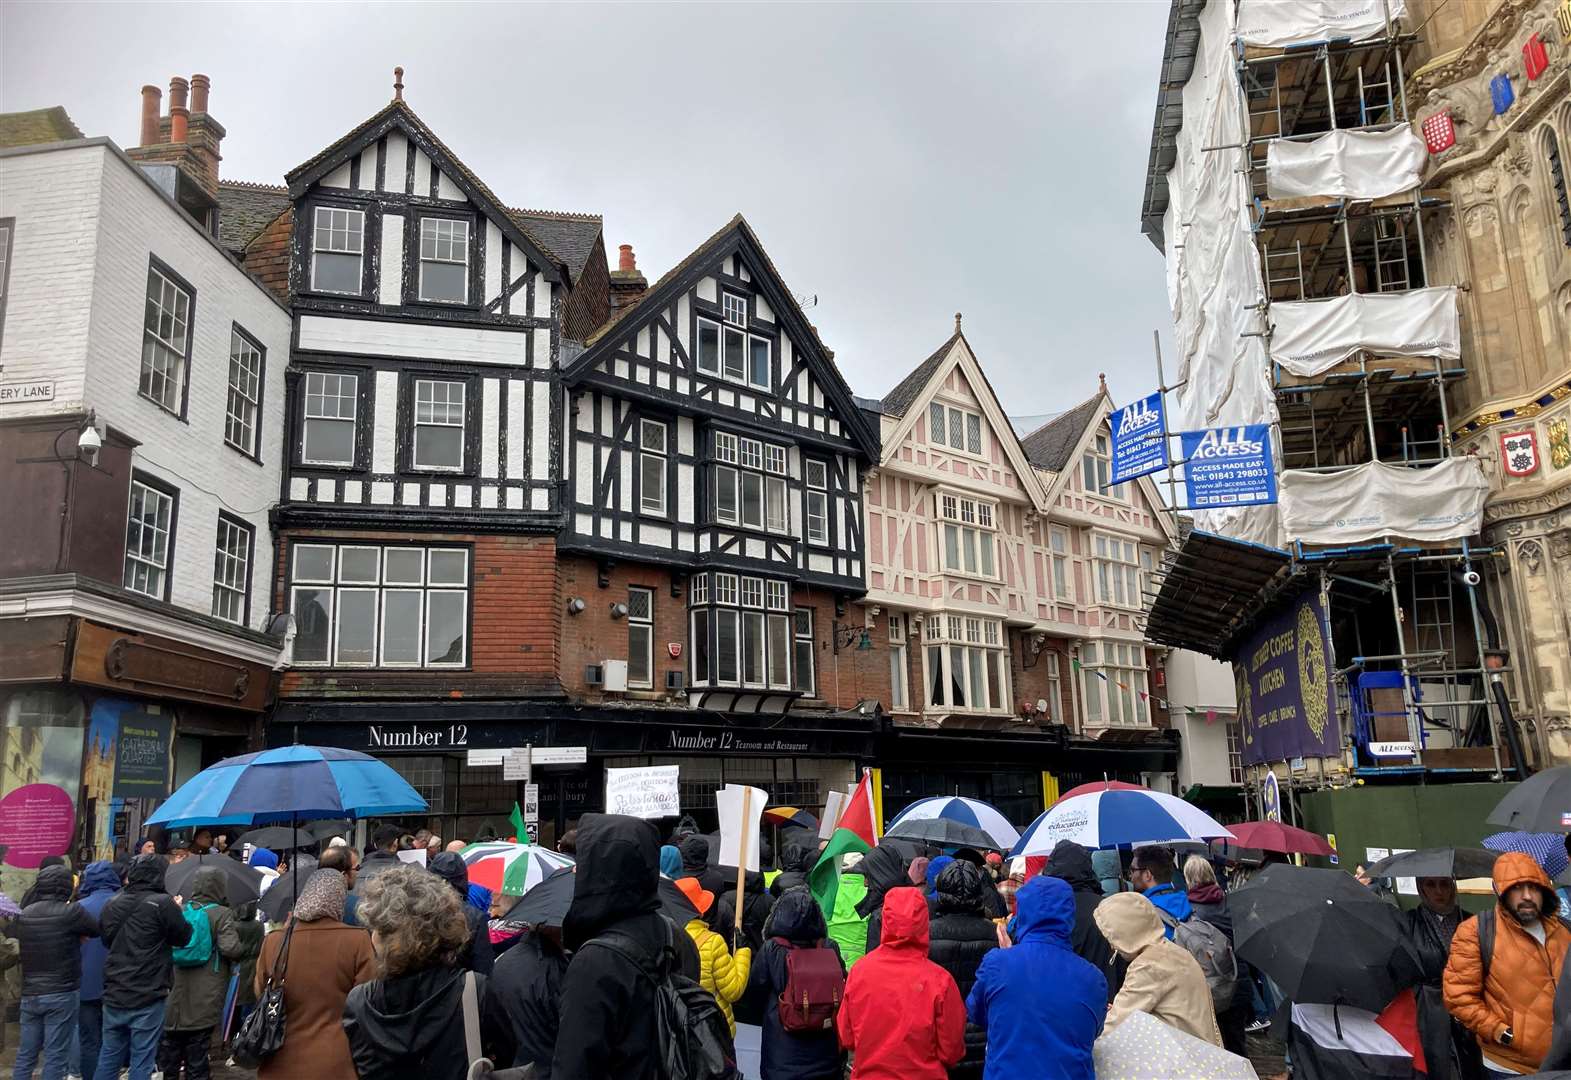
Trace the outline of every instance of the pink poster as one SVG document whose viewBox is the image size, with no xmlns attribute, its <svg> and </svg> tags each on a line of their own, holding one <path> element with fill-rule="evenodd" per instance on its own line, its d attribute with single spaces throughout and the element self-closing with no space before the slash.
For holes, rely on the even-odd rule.
<svg viewBox="0 0 1571 1080">
<path fill-rule="evenodd" d="M 44 783 L 24 785 L 0 798 L 0 844 L 7 847 L 4 858 L 5 864 L 21 869 L 36 869 L 44 858 L 67 853 L 74 830 L 74 806 L 70 795 L 58 786 Z"/>
</svg>

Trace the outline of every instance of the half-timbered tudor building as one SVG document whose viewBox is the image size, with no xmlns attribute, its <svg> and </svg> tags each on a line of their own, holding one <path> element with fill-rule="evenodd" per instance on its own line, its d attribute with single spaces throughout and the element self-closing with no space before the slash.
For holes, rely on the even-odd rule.
<svg viewBox="0 0 1571 1080">
<path fill-rule="evenodd" d="M 1139 761 L 1091 753 L 1093 738 L 1114 727 L 1146 734 L 1153 721 L 1145 698 L 1137 698 L 1147 667 L 1134 618 L 1142 603 L 1142 567 L 1149 569 L 1166 539 L 1148 489 L 1096 491 L 1087 496 L 1065 462 L 1105 450 L 1106 390 L 1023 441 L 1018 438 L 962 331 L 958 315 L 954 334 L 878 403 L 882 458 L 864 482 L 869 549 L 865 622 L 884 655 L 890 722 L 880 744 L 886 814 L 923 795 L 960 792 L 990 800 L 1017 820 L 1029 821 L 1053 795 L 1053 783 L 1085 774 L 1171 769 L 1169 745 Z M 1101 661 L 1104 647 L 1115 684 L 1130 686 L 1128 703 L 1116 688 L 1109 699 L 1096 675 L 1094 702 L 1081 696 L 1075 665 Z M 1062 456 L 1039 451 L 1062 443 Z"/>
<path fill-rule="evenodd" d="M 571 696 L 597 704 L 601 724 L 590 752 L 620 751 L 607 765 L 682 760 L 685 810 L 712 807 L 712 789 L 729 780 L 757 780 L 778 802 L 820 806 L 829 787 L 843 787 L 870 749 L 876 687 L 858 688 L 856 673 L 863 628 L 846 605 L 864 591 L 862 472 L 876 460 L 878 434 L 856 406 L 834 363 L 746 221 L 738 215 L 644 293 L 619 289 L 616 313 L 562 369 L 567 392 L 564 526 L 558 544 L 564 611 L 562 678 Z M 616 282 L 641 281 L 625 247 Z"/>
</svg>

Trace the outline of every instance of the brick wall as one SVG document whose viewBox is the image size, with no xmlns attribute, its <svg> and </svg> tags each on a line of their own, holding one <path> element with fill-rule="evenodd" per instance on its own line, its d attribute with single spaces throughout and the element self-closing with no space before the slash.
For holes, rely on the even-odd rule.
<svg viewBox="0 0 1571 1080">
<path fill-rule="evenodd" d="M 1054 681 L 1049 676 L 1054 659 L 1058 662 L 1057 692 L 1062 722 L 1071 729 L 1075 729 L 1072 680 L 1074 676 L 1068 653 L 1069 643 L 1066 639 L 1048 637 L 1039 653 L 1032 653 L 1031 636 L 1012 629 L 1009 633 L 1012 655 L 1012 711 L 1017 712 L 1021 703 L 1047 699 L 1054 694 Z M 1034 717 L 1034 721 L 1043 725 L 1051 724 L 1051 711 Z"/>
</svg>

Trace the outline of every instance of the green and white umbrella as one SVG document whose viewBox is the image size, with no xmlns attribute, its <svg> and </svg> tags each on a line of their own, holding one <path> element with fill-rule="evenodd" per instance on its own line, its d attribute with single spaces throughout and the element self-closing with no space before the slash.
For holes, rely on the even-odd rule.
<svg viewBox="0 0 1571 1080">
<path fill-rule="evenodd" d="M 468 868 L 469 881 L 492 891 L 518 897 L 560 869 L 574 865 L 572 856 L 531 844 L 497 841 L 470 844 L 460 853 Z"/>
</svg>

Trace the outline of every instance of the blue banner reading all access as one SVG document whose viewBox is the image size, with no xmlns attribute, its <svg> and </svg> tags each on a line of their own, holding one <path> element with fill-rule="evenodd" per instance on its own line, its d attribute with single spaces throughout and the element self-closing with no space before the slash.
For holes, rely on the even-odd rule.
<svg viewBox="0 0 1571 1080">
<path fill-rule="evenodd" d="M 1277 490 L 1268 425 L 1245 426 L 1180 433 L 1182 453 L 1185 460 L 1184 479 L 1187 501 L 1189 508 L 1217 508 L 1277 503 Z"/>
<path fill-rule="evenodd" d="M 1110 484 L 1123 483 L 1164 468 L 1168 462 L 1162 393 L 1154 393 L 1114 411 L 1110 417 L 1112 437 Z"/>
</svg>

